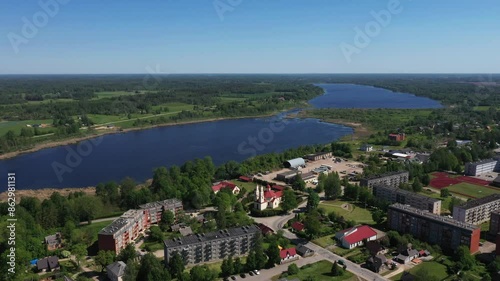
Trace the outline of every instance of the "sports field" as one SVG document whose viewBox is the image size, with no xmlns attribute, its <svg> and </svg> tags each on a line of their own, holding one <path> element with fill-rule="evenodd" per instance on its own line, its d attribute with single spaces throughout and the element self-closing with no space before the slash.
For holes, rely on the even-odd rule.
<svg viewBox="0 0 500 281">
<path fill-rule="evenodd" d="M 500 189 L 493 187 L 489 186 L 490 182 L 488 181 L 466 176 L 456 176 L 454 177 L 441 172 L 431 174 L 433 177 L 430 183 L 430 186 L 437 189 L 441 189 L 446 188 L 452 192 L 457 194 L 471 198 L 479 198 L 487 196 L 496 193 L 500 193 Z"/>
</svg>

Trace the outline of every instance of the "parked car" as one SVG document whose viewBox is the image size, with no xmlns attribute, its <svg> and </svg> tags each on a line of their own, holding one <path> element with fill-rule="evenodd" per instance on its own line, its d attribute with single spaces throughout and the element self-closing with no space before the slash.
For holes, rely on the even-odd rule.
<svg viewBox="0 0 500 281">
<path fill-rule="evenodd" d="M 233 280 L 236 280 L 237 279 L 236 276 L 231 276 L 232 281 Z"/>
<path fill-rule="evenodd" d="M 251 272 L 250 270 L 249 274 L 250 276 L 254 276 L 255 275 L 252 270 Z"/>
<path fill-rule="evenodd" d="M 246 274 L 245 273 L 241 273 L 240 276 L 242 278 L 246 278 Z"/>
<path fill-rule="evenodd" d="M 345 264 L 344 260 L 340 259 L 336 262 L 341 265 L 345 265 Z"/>
<path fill-rule="evenodd" d="M 252 271 L 257 275 L 259 275 L 261 273 L 257 270 Z"/>
</svg>

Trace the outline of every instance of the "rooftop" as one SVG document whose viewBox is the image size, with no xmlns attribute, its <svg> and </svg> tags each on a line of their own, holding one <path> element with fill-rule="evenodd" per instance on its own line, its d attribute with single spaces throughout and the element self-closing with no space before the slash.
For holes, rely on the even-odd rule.
<svg viewBox="0 0 500 281">
<path fill-rule="evenodd" d="M 497 160 L 499 159 L 495 159 L 491 158 L 492 159 L 486 159 L 474 162 L 470 162 L 466 164 L 473 165 L 478 165 L 490 163 L 499 161 Z"/>
<path fill-rule="evenodd" d="M 125 274 L 126 264 L 122 261 L 118 261 L 111 264 L 106 267 L 107 271 L 107 272 L 111 272 L 114 276 L 120 277 L 124 275 Z"/>
<path fill-rule="evenodd" d="M 394 187 L 392 187 L 384 185 L 377 185 L 374 187 L 379 188 L 383 188 L 393 190 L 393 191 L 406 196 L 416 198 L 421 201 L 424 201 L 429 203 L 433 203 L 441 200 L 423 195 L 417 193 L 402 189 Z"/>
<path fill-rule="evenodd" d="M 411 214 L 415 216 L 424 218 L 429 219 L 433 221 L 445 224 L 472 231 L 480 227 L 474 225 L 463 222 L 458 221 L 448 217 L 438 215 L 425 210 L 421 210 L 408 205 L 404 205 L 399 203 L 396 203 L 389 206 L 389 210 L 392 209 L 399 211 L 403 211 L 403 212 Z"/>
<path fill-rule="evenodd" d="M 285 171 L 277 174 L 277 175 L 286 176 L 297 174 L 297 171 L 291 170 L 289 171 Z"/>
<path fill-rule="evenodd" d="M 366 180 L 382 178 L 391 176 L 398 175 L 409 174 L 409 172 L 407 171 L 396 171 L 392 172 L 388 172 L 383 174 L 369 176 L 365 178 Z"/>
<path fill-rule="evenodd" d="M 463 204 L 459 206 L 456 207 L 458 208 L 465 209 L 469 209 L 474 208 L 478 206 L 500 200 L 500 194 L 492 194 L 485 197 L 472 200 L 468 201 Z"/>
<path fill-rule="evenodd" d="M 296 248 L 290 248 L 286 249 L 282 249 L 280 252 L 280 258 L 283 259 L 289 256 L 293 256 L 297 255 L 296 250 Z"/>
<path fill-rule="evenodd" d="M 194 244 L 223 239 L 230 237 L 234 237 L 244 235 L 250 233 L 256 233 L 262 231 L 255 225 L 248 225 L 250 226 L 245 226 L 226 229 L 213 232 L 193 235 L 188 236 L 180 238 L 169 239 L 164 241 L 165 248 L 173 248 L 178 246 L 185 245 L 183 246 Z"/>
<path fill-rule="evenodd" d="M 357 226 L 347 229 L 341 231 L 339 231 L 345 235 L 341 238 L 344 239 L 350 244 L 358 243 L 359 242 L 369 238 L 377 235 L 377 233 L 370 227 L 366 225 L 361 225 L 363 226 Z"/>
<path fill-rule="evenodd" d="M 144 209 L 154 208 L 156 207 L 169 206 L 173 205 L 175 206 L 173 207 L 182 206 L 182 202 L 178 199 L 174 198 L 173 199 L 169 199 L 161 201 L 154 202 L 148 203 L 141 205 L 139 205 L 139 208 Z"/>
</svg>

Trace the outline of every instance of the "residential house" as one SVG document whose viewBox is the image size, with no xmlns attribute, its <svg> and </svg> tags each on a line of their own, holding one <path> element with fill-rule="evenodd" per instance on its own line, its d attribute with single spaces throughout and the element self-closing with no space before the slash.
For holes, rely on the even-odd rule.
<svg viewBox="0 0 500 281">
<path fill-rule="evenodd" d="M 377 241 L 368 241 L 365 246 L 371 256 L 374 256 L 387 253 L 387 249 L 383 246 Z"/>
<path fill-rule="evenodd" d="M 257 224 L 257 225 L 260 229 L 263 235 L 265 236 L 269 235 L 274 234 L 274 230 L 267 226 L 261 223 Z"/>
<path fill-rule="evenodd" d="M 413 260 L 414 259 L 419 257 L 419 253 L 417 250 L 413 249 L 409 246 L 405 248 L 403 249 L 405 250 L 400 251 L 400 253 L 396 258 L 397 261 L 402 264 L 405 264 Z"/>
<path fill-rule="evenodd" d="M 237 185 L 231 182 L 227 181 L 223 181 L 221 182 L 217 182 L 212 185 L 212 189 L 215 194 L 216 194 L 222 189 L 229 189 L 235 195 L 239 194 L 239 193 L 241 190 Z"/>
<path fill-rule="evenodd" d="M 57 233 L 45 237 L 44 242 L 46 245 L 48 251 L 50 251 L 58 249 L 62 247 L 62 237 L 60 232 L 57 232 Z"/>
<path fill-rule="evenodd" d="M 360 245 L 363 245 L 364 241 L 369 241 L 376 240 L 377 234 L 373 229 L 366 225 L 356 226 L 340 231 L 335 234 L 335 237 L 344 248 L 351 249 L 356 247 Z"/>
<path fill-rule="evenodd" d="M 373 149 L 374 149 L 372 145 L 367 144 L 363 144 L 360 148 L 360 151 L 369 152 L 373 151 Z"/>
<path fill-rule="evenodd" d="M 299 259 L 299 256 L 296 251 L 296 248 L 289 248 L 287 249 L 282 249 L 280 252 L 280 256 L 281 260 L 280 262 L 281 264 Z"/>
<path fill-rule="evenodd" d="M 254 180 L 250 177 L 244 176 L 240 176 L 239 179 L 240 181 L 245 182 L 251 182 Z"/>
<path fill-rule="evenodd" d="M 295 232 L 299 232 L 304 230 L 305 226 L 304 224 L 298 221 L 294 221 L 296 222 L 293 222 L 291 226 L 292 228 Z"/>
<path fill-rule="evenodd" d="M 314 255 L 314 250 L 313 250 L 309 248 L 303 244 L 298 244 L 298 246 L 296 248 L 297 253 L 301 256 L 304 257 L 306 257 Z"/>
<path fill-rule="evenodd" d="M 366 262 L 366 267 L 372 271 L 378 273 L 379 273 L 382 266 L 387 263 L 387 259 L 384 255 L 380 254 L 379 255 L 373 256 L 370 257 Z"/>
<path fill-rule="evenodd" d="M 122 281 L 123 275 L 124 277 L 126 267 L 127 265 L 122 261 L 118 261 L 111 264 L 106 267 L 107 273 L 108 278 L 112 281 Z"/>
<path fill-rule="evenodd" d="M 60 269 L 59 260 L 57 256 L 52 256 L 48 257 L 38 260 L 36 264 L 37 266 L 37 270 L 41 272 L 52 272 L 52 271 Z"/>
</svg>

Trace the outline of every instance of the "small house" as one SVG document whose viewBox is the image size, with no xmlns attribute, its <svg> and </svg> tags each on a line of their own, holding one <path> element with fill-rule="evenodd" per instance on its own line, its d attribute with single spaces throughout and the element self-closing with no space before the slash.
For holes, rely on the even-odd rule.
<svg viewBox="0 0 500 281">
<path fill-rule="evenodd" d="M 298 221 L 294 221 L 296 222 L 293 222 L 291 226 L 292 228 L 295 232 L 299 232 L 304 230 L 305 226 L 304 224 Z"/>
<path fill-rule="evenodd" d="M 39 259 L 36 264 L 37 266 L 37 270 L 40 272 L 52 272 L 52 271 L 60 269 L 59 260 L 57 256 L 51 256 L 41 259 Z"/>
<path fill-rule="evenodd" d="M 296 248 L 297 253 L 301 256 L 304 257 L 306 257 L 314 255 L 314 250 L 313 250 L 309 248 L 303 244 L 299 244 Z"/>
<path fill-rule="evenodd" d="M 108 278 L 112 281 L 122 281 L 122 279 L 125 273 L 126 265 L 123 261 L 118 261 L 111 264 L 106 267 L 107 273 Z"/>
<path fill-rule="evenodd" d="M 299 256 L 296 251 L 296 248 L 289 248 L 287 249 L 282 249 L 280 252 L 280 257 L 281 259 L 280 264 L 293 261 L 299 259 Z"/>
<path fill-rule="evenodd" d="M 351 249 L 361 245 L 363 245 L 364 241 L 369 241 L 376 240 L 377 234 L 372 228 L 366 225 L 356 226 L 340 231 L 336 233 L 335 237 L 344 248 Z"/>
</svg>

